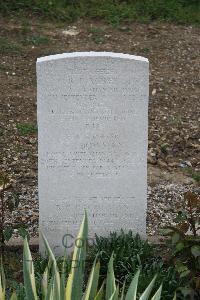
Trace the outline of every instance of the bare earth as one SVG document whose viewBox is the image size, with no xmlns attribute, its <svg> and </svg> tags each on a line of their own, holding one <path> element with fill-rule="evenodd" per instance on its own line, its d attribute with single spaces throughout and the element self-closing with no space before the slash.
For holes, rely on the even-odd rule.
<svg viewBox="0 0 200 300">
<path fill-rule="evenodd" d="M 148 173 L 149 181 L 147 222 L 148 226 L 148 234 L 156 234 L 161 226 L 172 222 L 177 203 L 184 205 L 182 196 L 185 190 L 191 189 L 199 193 L 199 184 L 193 179 L 192 174 L 199 174 L 200 168 L 200 103 L 199 99 L 200 91 L 200 28 L 193 26 L 178 26 L 170 24 L 155 23 L 147 24 L 124 24 L 116 28 L 99 21 L 82 20 L 69 26 L 67 24 L 47 23 L 33 19 L 29 20 L 30 25 L 15 19 L 0 18 L 0 53 L 1 57 L 0 70 L 0 169 L 6 172 L 11 180 L 11 184 L 6 193 L 6 198 L 16 196 L 21 200 L 18 208 L 12 214 L 7 216 L 7 222 L 21 221 L 28 225 L 31 235 L 37 235 L 38 225 L 37 170 L 37 132 L 24 134 L 20 133 L 19 124 L 36 124 L 36 82 L 35 63 L 37 57 L 66 52 L 81 51 L 108 51 L 128 53 L 147 57 L 150 62 L 150 94 L 149 117 L 149 134 Z M 2 46 L 2 38 L 7 40 L 9 46 Z"/>
</svg>

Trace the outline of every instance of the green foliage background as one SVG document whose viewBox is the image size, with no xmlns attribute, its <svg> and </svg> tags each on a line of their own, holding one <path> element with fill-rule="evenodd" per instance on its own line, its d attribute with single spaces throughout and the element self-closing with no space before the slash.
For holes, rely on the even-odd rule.
<svg viewBox="0 0 200 300">
<path fill-rule="evenodd" d="M 166 21 L 180 23 L 193 23 L 200 24 L 200 0 L 124 0 L 126 1 L 118 0 L 50 0 L 18 0 L 20 1 L 12 0 L 4 0 L 0 2 L 0 12 L 7 14 L 11 12 L 18 12 L 25 11 L 30 12 L 34 15 L 40 15 L 44 17 L 53 18 L 61 20 L 65 20 L 72 21 L 80 17 L 97 17 L 105 20 L 112 24 L 118 24 L 121 20 L 138 21 L 165 20 Z"/>
</svg>

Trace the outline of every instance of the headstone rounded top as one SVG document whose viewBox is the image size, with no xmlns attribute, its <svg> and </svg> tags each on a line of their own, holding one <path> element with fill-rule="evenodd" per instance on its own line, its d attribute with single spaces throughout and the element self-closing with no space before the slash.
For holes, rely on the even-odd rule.
<svg viewBox="0 0 200 300">
<path fill-rule="evenodd" d="M 136 60 L 146 62 L 148 63 L 148 59 L 140 56 L 137 56 L 128 54 L 109 52 L 97 52 L 91 51 L 89 52 L 76 52 L 59 54 L 46 56 L 44 57 L 37 58 L 37 63 L 44 62 L 52 60 L 55 60 L 67 58 L 84 57 L 105 57 L 118 58 Z"/>
</svg>

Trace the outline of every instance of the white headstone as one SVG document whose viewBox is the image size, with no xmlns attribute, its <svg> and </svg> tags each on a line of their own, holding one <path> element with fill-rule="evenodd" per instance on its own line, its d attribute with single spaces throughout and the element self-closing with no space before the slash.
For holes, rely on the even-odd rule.
<svg viewBox="0 0 200 300">
<path fill-rule="evenodd" d="M 93 237 L 95 232 L 99 235 L 105 235 L 112 231 L 116 231 L 121 229 L 130 230 L 145 237 L 146 229 L 147 150 L 148 112 L 148 60 L 144 58 L 125 54 L 101 52 L 68 53 L 44 57 L 37 60 L 38 121 L 39 147 L 39 198 L 40 230 L 44 233 L 55 253 L 60 255 L 63 251 L 62 239 L 65 234 L 69 234 L 73 243 L 82 220 L 85 208 L 88 214 L 89 224 L 89 236 Z"/>
</svg>

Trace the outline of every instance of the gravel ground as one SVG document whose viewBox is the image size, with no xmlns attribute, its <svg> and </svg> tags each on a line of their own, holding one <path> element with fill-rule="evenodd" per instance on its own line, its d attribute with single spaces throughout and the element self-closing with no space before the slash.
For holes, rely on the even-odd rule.
<svg viewBox="0 0 200 300">
<path fill-rule="evenodd" d="M 176 184 L 172 183 L 168 183 L 164 184 L 158 184 L 154 186 L 148 186 L 148 195 L 147 224 L 147 235 L 160 235 L 160 229 L 166 226 L 175 225 L 174 220 L 176 216 L 177 212 L 177 204 L 180 208 L 184 208 L 184 193 L 188 191 L 192 191 L 198 194 L 200 189 L 191 184 L 187 185 Z M 12 214 L 7 216 L 7 225 L 12 224 L 23 221 L 27 225 L 29 232 L 30 236 L 34 237 L 38 236 L 38 217 L 39 213 L 38 206 L 38 191 L 36 188 L 28 189 L 25 187 L 19 195 L 20 203 L 17 210 L 14 210 Z M 12 192 L 5 192 L 5 199 L 12 196 Z M 17 230 L 15 235 L 17 238 Z"/>
<path fill-rule="evenodd" d="M 153 187 L 148 187 L 148 193 L 147 228 L 147 235 L 158 235 L 160 234 L 159 230 L 166 226 L 174 226 L 177 224 L 173 221 L 177 215 L 177 205 L 181 209 L 183 209 L 185 204 L 184 203 L 184 195 L 187 191 L 191 191 L 199 195 L 199 188 L 192 185 L 182 186 L 184 185 L 169 183 L 164 184 L 159 184 Z"/>
</svg>

